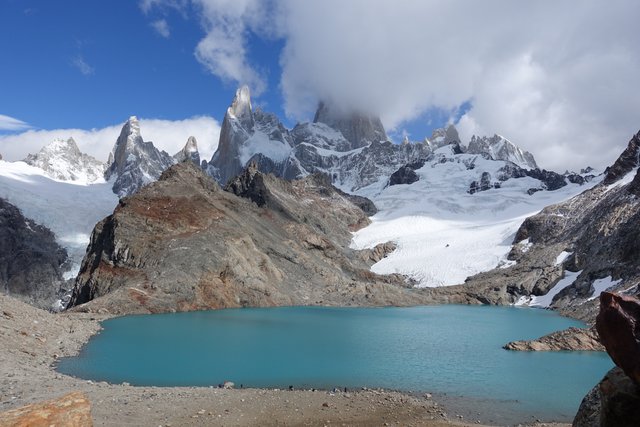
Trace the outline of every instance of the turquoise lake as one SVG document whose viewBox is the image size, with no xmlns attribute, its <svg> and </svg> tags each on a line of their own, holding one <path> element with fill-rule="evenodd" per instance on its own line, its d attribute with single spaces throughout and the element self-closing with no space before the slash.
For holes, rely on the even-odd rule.
<svg viewBox="0 0 640 427">
<path fill-rule="evenodd" d="M 484 410 L 514 414 L 521 418 L 532 417 L 549 420 L 572 420 L 582 398 L 613 365 L 606 353 L 586 352 L 514 352 L 503 350 L 502 346 L 511 340 L 535 338 L 553 331 L 582 324 L 549 311 L 526 308 L 448 305 L 404 308 L 347 308 L 299 307 L 236 309 L 183 313 L 120 317 L 103 322 L 104 330 L 90 340 L 77 357 L 61 360 L 57 368 L 60 372 L 86 379 L 115 383 L 128 382 L 135 385 L 176 386 L 214 386 L 226 380 L 248 387 L 344 388 L 375 387 L 458 396 L 483 403 Z"/>
</svg>

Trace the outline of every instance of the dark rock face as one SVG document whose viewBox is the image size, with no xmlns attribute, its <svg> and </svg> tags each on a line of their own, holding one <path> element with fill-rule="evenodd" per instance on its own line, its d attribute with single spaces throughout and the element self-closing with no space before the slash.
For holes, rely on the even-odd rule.
<svg viewBox="0 0 640 427">
<path fill-rule="evenodd" d="M 0 198 L 0 285 L 2 292 L 42 308 L 50 308 L 58 295 L 61 286 L 64 282 L 62 275 L 63 267 L 67 257 L 67 252 L 56 243 L 54 234 L 48 229 L 24 217 L 18 208 Z"/>
<path fill-rule="evenodd" d="M 159 178 L 162 172 L 174 163 L 173 159 L 168 153 L 156 149 L 152 142 L 143 141 L 140 131 L 139 123 L 136 117 L 131 117 L 124 125 L 114 147 L 105 176 L 107 180 L 115 178 L 113 186 L 114 193 L 121 197 L 133 194 L 143 186 Z"/>
<path fill-rule="evenodd" d="M 616 161 L 607 171 L 607 173 L 603 182 L 606 186 L 612 184 L 623 177 L 632 170 L 638 166 L 640 149 L 640 131 L 631 138 L 627 147 Z"/>
<path fill-rule="evenodd" d="M 473 194 L 477 192 L 484 191 L 488 190 L 492 188 L 499 188 L 499 184 L 495 185 L 491 183 L 491 175 L 487 172 L 483 172 L 480 181 L 473 181 L 470 185 L 468 192 L 469 194 Z"/>
<path fill-rule="evenodd" d="M 384 128 L 379 118 L 356 113 L 345 114 L 329 104 L 321 101 L 316 112 L 313 123 L 323 123 L 336 130 L 340 131 L 350 144 L 347 151 L 363 147 L 372 142 L 388 141 L 388 138 Z"/>
<path fill-rule="evenodd" d="M 406 184 L 411 184 L 418 181 L 419 179 L 413 168 L 407 165 L 400 168 L 390 176 L 389 182 L 389 186 L 395 185 Z"/>
<path fill-rule="evenodd" d="M 536 169 L 526 171 L 527 175 L 538 180 L 542 181 L 546 189 L 550 191 L 554 191 L 567 185 L 566 181 L 564 176 L 555 172 L 551 171 Z"/>
<path fill-rule="evenodd" d="M 604 291 L 600 296 L 600 312 L 596 319 L 596 327 L 603 343 L 612 359 L 636 384 L 640 385 L 640 301 L 636 298 L 618 295 Z"/>
<path fill-rule="evenodd" d="M 228 307 L 319 304 L 329 305 L 417 304 L 426 300 L 422 292 L 409 288 L 401 276 L 379 276 L 369 271 L 369 264 L 359 253 L 348 248 L 352 231 L 369 223 L 366 215 L 347 198 L 324 182 L 328 178 L 315 175 L 291 182 L 258 172 L 254 166 L 229 183 L 228 191 L 222 191 L 216 183 L 189 161 L 169 168 L 158 181 L 121 200 L 114 213 L 96 226 L 76 283 L 70 305 L 89 304 L 74 309 L 95 310 L 104 309 L 114 313 L 138 313 L 182 311 Z"/>
<path fill-rule="evenodd" d="M 591 427 L 595 426 L 610 427 L 634 427 L 640 425 L 640 389 L 619 367 L 615 367 L 606 374 L 601 382 L 592 389 L 583 400 L 573 422 L 572 427 Z"/>
</svg>

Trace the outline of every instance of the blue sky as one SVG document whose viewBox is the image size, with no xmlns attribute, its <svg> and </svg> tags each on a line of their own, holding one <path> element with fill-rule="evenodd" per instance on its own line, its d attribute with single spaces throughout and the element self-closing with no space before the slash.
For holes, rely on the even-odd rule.
<svg viewBox="0 0 640 427">
<path fill-rule="evenodd" d="M 131 1 L 66 0 L 61 2 L 28 0 L 3 0 L 0 12 L 0 45 L 5 65 L 0 68 L 0 113 L 21 120 L 38 129 L 76 128 L 99 128 L 122 122 L 131 115 L 152 118 L 175 120 L 204 115 L 211 116 L 221 121 L 237 87 L 237 82 L 223 80 L 209 72 L 194 56 L 194 48 L 204 34 L 192 7 L 181 12 L 169 9 L 153 10 L 145 14 L 138 3 Z M 252 36 L 247 40 L 251 65 L 260 70 L 267 80 L 267 90 L 253 103 L 279 115 L 290 128 L 297 121 L 284 115 L 282 97 L 279 87 L 280 72 L 279 58 L 283 45 L 282 40 Z M 448 121 L 448 112 L 433 110 L 402 126 L 418 139 L 430 135 L 431 129 L 441 126 Z M 170 35 L 164 38 L 151 24 L 162 18 L 170 25 Z"/>
<path fill-rule="evenodd" d="M 638 128 L 639 97 L 628 95 L 640 89 L 640 31 L 635 20 L 640 14 L 640 2 L 585 0 L 542 0 L 524 3 L 507 0 L 466 1 L 406 0 L 400 2 L 380 0 L 110 0 L 1 0 L 0 5 L 0 152 L 7 153 L 6 134 L 24 131 L 25 126 L 44 130 L 100 129 L 121 124 L 129 115 L 173 121 L 205 116 L 221 121 L 238 85 L 245 83 L 263 92 L 252 101 L 277 115 L 289 126 L 311 119 L 319 98 L 379 114 L 393 139 L 399 142 L 406 131 L 414 142 L 430 135 L 432 130 L 454 120 L 464 142 L 474 135 L 502 134 L 533 154 L 543 167 L 560 170 L 611 164 Z M 187 140 L 176 127 L 175 140 Z"/>
</svg>

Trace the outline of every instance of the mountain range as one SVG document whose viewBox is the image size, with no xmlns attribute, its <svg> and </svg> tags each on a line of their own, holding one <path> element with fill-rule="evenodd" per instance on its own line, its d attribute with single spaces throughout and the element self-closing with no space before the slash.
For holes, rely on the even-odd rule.
<svg viewBox="0 0 640 427">
<path fill-rule="evenodd" d="M 635 200 L 633 173 L 637 170 L 637 140 L 604 175 L 587 168 L 577 173 L 558 173 L 539 169 L 533 155 L 498 134 L 462 142 L 453 124 L 437 130 L 423 141 L 392 143 L 378 118 L 321 102 L 312 121 L 287 129 L 275 115 L 252 107 L 249 89 L 241 87 L 225 113 L 217 150 L 209 161 L 200 159 L 195 138 L 189 137 L 183 149 L 172 156 L 144 140 L 137 117 L 127 119 L 106 164 L 80 152 L 73 139 L 55 141 L 22 162 L 0 162 L 0 196 L 12 218 L 42 227 L 42 248 L 57 243 L 54 272 L 43 283 L 55 290 L 46 295 L 25 285 L 26 279 L 2 277 L 4 291 L 43 306 L 57 302 L 59 307 L 90 302 L 118 312 L 150 312 L 247 305 L 318 304 L 403 304 L 437 302 L 520 304 L 558 308 L 585 319 L 592 318 L 591 299 L 604 285 L 622 287 L 634 280 L 635 263 L 613 249 L 634 227 L 635 218 L 611 212 L 625 212 Z M 602 235 L 588 231 L 594 226 L 625 231 Z M 598 246 L 610 255 L 590 263 Z M 14 261 L 5 256 L 4 271 L 11 271 Z M 250 252 L 259 263 L 245 259 Z"/>
</svg>

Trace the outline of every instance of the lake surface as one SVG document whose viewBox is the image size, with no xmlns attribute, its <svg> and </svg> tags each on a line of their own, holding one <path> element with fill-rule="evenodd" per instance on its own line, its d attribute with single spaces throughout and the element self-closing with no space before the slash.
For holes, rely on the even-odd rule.
<svg viewBox="0 0 640 427">
<path fill-rule="evenodd" d="M 503 350 L 501 346 L 512 340 L 536 338 L 552 331 L 583 324 L 548 311 L 526 308 L 448 305 L 404 308 L 345 308 L 301 307 L 234 309 L 199 312 L 120 317 L 103 322 L 104 330 L 90 340 L 77 357 L 61 360 L 57 368 L 61 372 L 86 379 L 138 385 L 172 386 L 185 385 L 211 386 L 229 380 L 247 387 L 343 388 L 376 387 L 462 396 L 478 403 L 478 412 L 510 413 L 522 420 L 532 417 L 549 420 L 571 420 L 582 398 L 613 365 L 606 353 L 576 352 L 514 352 Z"/>
</svg>

